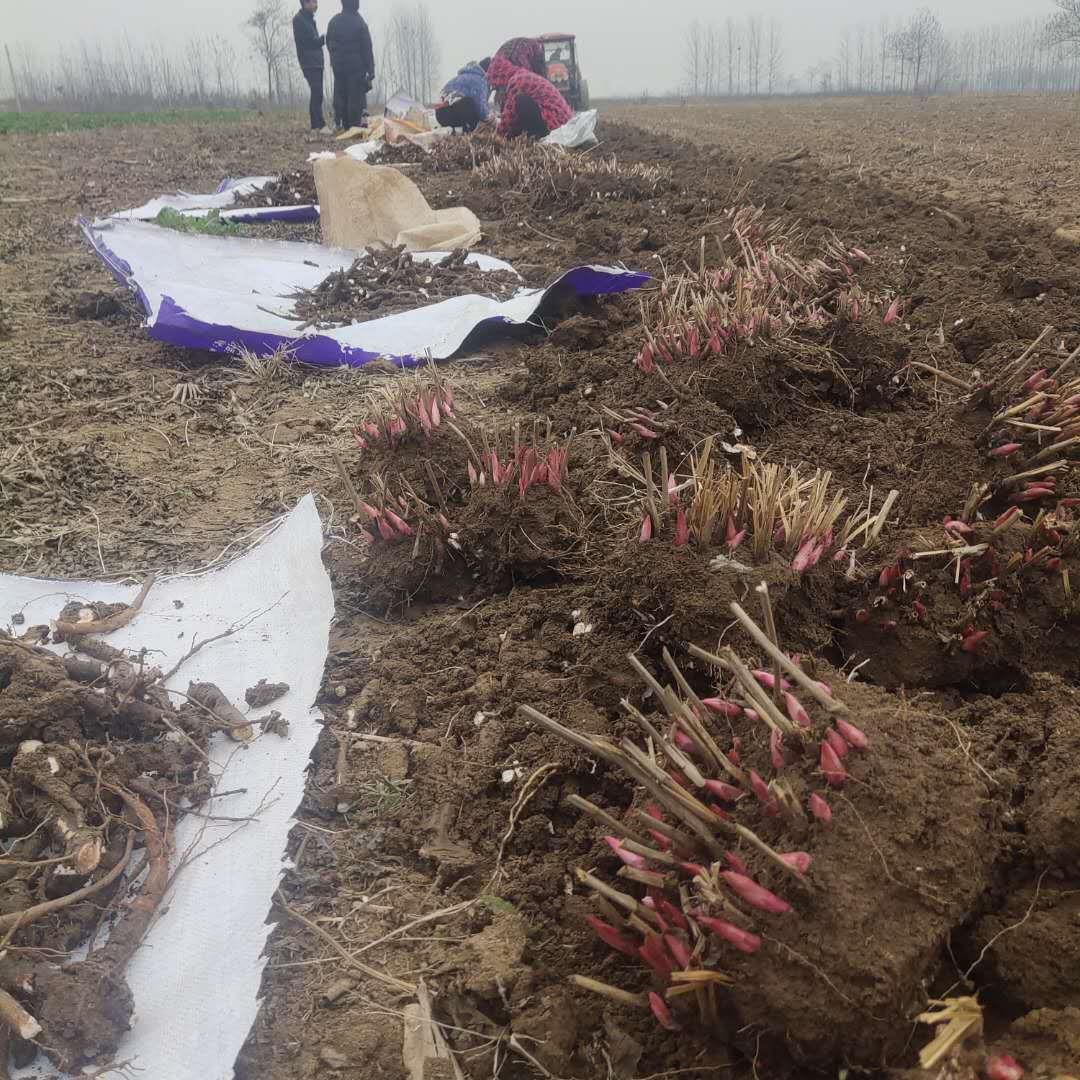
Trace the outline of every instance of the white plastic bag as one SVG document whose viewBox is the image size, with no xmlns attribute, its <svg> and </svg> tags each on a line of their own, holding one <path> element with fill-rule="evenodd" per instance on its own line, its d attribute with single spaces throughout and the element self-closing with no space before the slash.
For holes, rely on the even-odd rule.
<svg viewBox="0 0 1080 1080">
<path fill-rule="evenodd" d="M 553 131 L 543 140 L 544 144 L 557 146 L 568 149 L 589 145 L 596 142 L 595 130 L 598 118 L 598 111 L 593 109 L 584 112 L 575 114 L 570 121 Z"/>
</svg>

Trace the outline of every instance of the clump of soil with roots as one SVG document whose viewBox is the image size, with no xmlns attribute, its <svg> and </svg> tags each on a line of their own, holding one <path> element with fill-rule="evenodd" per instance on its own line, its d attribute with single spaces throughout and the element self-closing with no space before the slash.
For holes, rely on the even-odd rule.
<svg viewBox="0 0 1080 1080">
<path fill-rule="evenodd" d="M 116 649 L 104 637 L 135 619 L 153 580 L 148 579 L 132 605 L 68 604 L 51 626 L 32 626 L 19 636 L 0 635 L 0 701 L 3 705 L 2 754 L 6 776 L 0 784 L 0 834 L 5 842 L 0 864 L 0 929 L 5 947 L 0 963 L 0 1073 L 6 1076 L 8 1056 L 24 1064 L 41 1050 L 64 1072 L 110 1063 L 133 1019 L 134 1005 L 124 969 L 144 939 L 179 867 L 170 866 L 175 825 L 187 812 L 198 812 L 215 794 L 206 748 L 215 731 L 242 742 L 252 738 L 252 730 L 212 684 L 191 683 L 178 708 L 163 685 L 167 675 L 151 664 L 145 651 Z M 48 641 L 68 647 L 63 655 L 42 646 Z M 62 959 L 82 949 L 83 959 Z"/>
</svg>

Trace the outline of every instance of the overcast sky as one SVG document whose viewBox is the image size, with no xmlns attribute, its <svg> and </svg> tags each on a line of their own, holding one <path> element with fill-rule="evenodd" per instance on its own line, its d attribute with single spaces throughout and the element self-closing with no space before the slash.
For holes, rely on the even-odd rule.
<svg viewBox="0 0 1080 1080">
<path fill-rule="evenodd" d="M 579 35 L 582 64 L 593 95 L 659 93 L 676 88 L 681 82 L 683 38 L 692 19 L 719 21 L 752 13 L 782 20 L 786 75 L 805 76 L 808 67 L 834 56 L 839 33 L 858 22 L 876 25 L 884 15 L 899 20 L 918 6 L 889 0 L 760 0 L 739 6 L 708 0 L 471 0 L 430 0 L 428 7 L 440 38 L 446 73 L 463 62 L 490 54 L 507 38 L 556 31 Z M 59 44 L 76 43 L 81 34 L 96 42 L 127 31 L 135 40 L 152 37 L 180 43 L 191 34 L 216 34 L 241 40 L 240 27 L 254 0 L 4 0 L 3 28 L 5 41 L 33 46 L 43 53 Z M 961 29 L 984 23 L 1013 21 L 1020 15 L 1042 15 L 1053 9 L 1052 0 L 1034 0 L 1023 8 L 1013 0 L 941 0 L 932 6 L 948 29 Z M 379 24 L 396 5 L 394 0 L 360 0 L 377 40 Z M 339 0 L 320 0 L 319 27 L 339 9 Z"/>
</svg>

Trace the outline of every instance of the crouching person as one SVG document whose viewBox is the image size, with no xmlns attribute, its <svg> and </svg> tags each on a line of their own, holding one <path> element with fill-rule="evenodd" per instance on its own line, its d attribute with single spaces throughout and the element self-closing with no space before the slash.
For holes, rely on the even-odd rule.
<svg viewBox="0 0 1080 1080">
<path fill-rule="evenodd" d="M 572 111 L 559 91 L 546 79 L 526 69 L 516 66 L 504 57 L 496 55 L 487 69 L 489 84 L 502 94 L 502 107 L 498 129 L 498 134 L 509 139 L 522 135 L 540 140 L 572 119 Z"/>
<path fill-rule="evenodd" d="M 482 63 L 468 63 L 442 89 L 439 102 L 435 107 L 436 118 L 440 126 L 471 132 L 489 117 L 488 99 L 490 92 L 486 74 Z"/>
</svg>

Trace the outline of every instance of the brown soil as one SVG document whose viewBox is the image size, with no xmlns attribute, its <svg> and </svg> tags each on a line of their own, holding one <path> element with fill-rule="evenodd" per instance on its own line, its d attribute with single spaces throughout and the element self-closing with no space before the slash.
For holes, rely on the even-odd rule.
<svg viewBox="0 0 1080 1080">
<path fill-rule="evenodd" d="M 875 104 L 835 154 L 828 127 L 810 137 L 783 109 L 637 112 L 661 134 L 604 123 L 600 154 L 671 170 L 672 188 L 626 198 L 560 199 L 535 212 L 513 190 L 476 184 L 466 142 L 409 169 L 433 206 L 468 204 L 484 223 L 483 248 L 542 280 L 579 261 L 619 262 L 659 274 L 697 267 L 701 244 L 733 204 L 764 204 L 768 220 L 802 221 L 795 247 L 807 257 L 835 235 L 873 257 L 854 277 L 869 298 L 901 298 L 900 320 L 832 317 L 826 326 L 647 375 L 633 365 L 644 340 L 636 296 L 583 305 L 541 344 L 486 340 L 443 369 L 455 392 L 455 423 L 479 456 L 484 435 L 506 447 L 516 424 L 523 446 L 572 439 L 563 489 L 469 484 L 470 450 L 447 426 L 358 457 L 351 434 L 401 378 L 379 372 L 315 374 L 177 353 L 147 341 L 119 314 L 95 321 L 50 310 L 44 300 L 62 265 L 77 287 L 110 293 L 110 283 L 65 227 L 74 210 L 97 212 L 228 174 L 295 168 L 303 150 L 277 120 L 192 130 L 185 146 L 160 152 L 150 129 L 16 140 L 12 184 L 35 184 L 58 201 L 8 211 L 0 279 L 11 330 L 0 388 L 12 421 L 0 438 L 0 476 L 19 501 L 0 526 L 0 555 L 10 571 L 85 574 L 200 563 L 314 487 L 327 525 L 337 611 L 320 705 L 326 717 L 283 886 L 284 900 L 370 967 L 358 969 L 278 908 L 260 1016 L 236 1070 L 246 1080 L 333 1075 L 403 1077 L 400 1012 L 415 995 L 371 977 L 370 969 L 429 988 L 467 1077 L 537 1075 L 519 1046 L 556 1077 L 694 1075 L 798 1077 L 855 1066 L 880 1074 L 911 1067 L 931 1032 L 912 1023 L 931 996 L 977 992 L 987 1008 L 987 1045 L 1015 1056 L 1032 1072 L 1074 1069 L 1077 852 L 1073 799 L 1077 772 L 1075 616 L 1059 574 L 1031 574 L 992 607 L 959 594 L 944 562 L 920 566 L 925 622 L 905 592 L 880 587 L 883 567 L 945 542 L 942 517 L 959 514 L 974 482 L 1002 482 L 1010 468 L 987 459 L 983 434 L 992 413 L 913 360 L 965 381 L 993 377 L 1049 324 L 1058 328 L 1033 359 L 1049 364 L 1079 343 L 1080 264 L 1033 211 L 1080 214 L 1065 184 L 1033 201 L 1005 156 L 976 174 L 1011 198 L 940 201 L 935 169 L 968 174 L 969 143 L 950 137 L 914 172 L 895 152 L 862 170 L 882 139 L 871 113 L 888 107 L 897 125 L 927 146 L 942 114 L 901 102 Z M 736 979 L 713 1026 L 679 1006 L 680 1035 L 568 983 L 578 973 L 633 991 L 654 988 L 644 967 L 603 947 L 584 924 L 589 905 L 572 872 L 582 867 L 610 881 L 619 863 L 565 796 L 577 793 L 621 819 L 639 796 L 621 774 L 522 721 L 515 708 L 527 703 L 581 733 L 618 739 L 635 733 L 619 699 L 652 710 L 625 658 L 632 651 L 658 676 L 665 647 L 687 669 L 687 646 L 727 644 L 760 661 L 752 641 L 731 627 L 730 601 L 750 605 L 758 580 L 769 580 L 784 648 L 815 660 L 872 740 L 870 753 L 849 758 L 853 781 L 832 802 L 833 828 L 802 835 L 740 807 L 770 843 L 811 853 L 814 893 L 786 892 L 795 914 L 761 919 L 765 947 L 751 958 L 725 951 L 716 963 Z M 775 547 L 762 557 L 702 544 L 637 543 L 641 504 L 624 469 L 663 446 L 680 477 L 705 436 L 832 477 L 857 507 L 900 492 L 880 541 L 797 575 Z M 363 539 L 332 455 L 344 456 L 364 499 L 384 485 L 419 532 L 414 540 Z M 755 767 L 767 768 L 762 731 L 739 719 L 734 729 Z M 822 787 L 810 757 L 790 771 L 801 792 Z M 1032 114 L 1019 105 L 1000 139 L 1018 144 Z M 627 419 L 632 409 L 652 413 L 660 438 L 645 439 Z M 959 648 L 969 623 L 993 631 L 979 651 Z M 710 143 L 737 120 L 744 153 Z M 789 165 L 773 159 L 811 141 L 811 156 Z M 701 146 L 665 133 L 688 116 L 709 121 L 681 125 Z M 1001 553 L 1021 549 L 1024 533 L 1008 534 Z M 1067 470 L 1059 494 L 1076 494 Z"/>
</svg>

